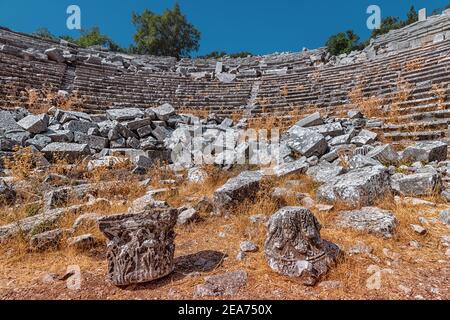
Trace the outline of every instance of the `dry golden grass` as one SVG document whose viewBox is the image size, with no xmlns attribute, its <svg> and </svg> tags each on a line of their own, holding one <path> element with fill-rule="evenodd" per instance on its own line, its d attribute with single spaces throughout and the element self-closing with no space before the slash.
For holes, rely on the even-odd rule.
<svg viewBox="0 0 450 320">
<path fill-rule="evenodd" d="M 243 269 L 249 273 L 248 284 L 244 291 L 234 298 L 303 299 L 376 299 L 409 298 L 397 289 L 399 284 L 415 288 L 415 294 L 428 295 L 415 286 L 418 277 L 423 277 L 418 268 L 418 260 L 427 261 L 427 277 L 431 274 L 438 279 L 440 265 L 436 261 L 444 258 L 440 244 L 440 236 L 446 233 L 445 227 L 439 224 L 428 226 L 429 234 L 423 237 L 412 232 L 409 225 L 417 222 L 418 216 L 437 217 L 437 211 L 445 206 L 435 197 L 440 209 L 395 204 L 392 197 L 382 198 L 376 206 L 394 211 L 399 223 L 396 236 L 392 239 L 385 239 L 364 233 L 336 227 L 335 220 L 337 213 L 348 208 L 338 203 L 331 212 L 322 212 L 312 209 L 322 225 L 322 237 L 339 245 L 347 250 L 360 240 L 374 249 L 372 255 L 347 256 L 323 279 L 341 282 L 341 288 L 331 290 L 320 287 L 306 288 L 294 280 L 275 274 L 267 265 L 263 252 L 266 230 L 264 223 L 252 224 L 248 218 L 253 215 L 262 214 L 269 217 L 283 205 L 300 205 L 299 198 L 287 197 L 282 205 L 271 198 L 272 188 L 284 186 L 288 180 L 299 180 L 300 184 L 293 184 L 291 191 L 314 195 L 318 185 L 311 178 L 301 175 L 294 175 L 282 179 L 269 178 L 262 183 L 261 189 L 256 196 L 245 201 L 226 217 L 216 217 L 202 212 L 203 221 L 183 227 L 177 227 L 176 256 L 183 256 L 211 250 L 223 253 L 228 257 L 206 274 L 214 274 Z M 64 274 L 68 265 L 79 265 L 87 282 L 83 286 L 82 297 L 89 298 L 109 297 L 114 299 L 157 298 L 161 299 L 174 298 L 191 298 L 194 286 L 203 282 L 203 277 L 184 277 L 177 272 L 167 280 L 162 280 L 148 289 L 140 288 L 123 290 L 116 288 L 105 282 L 106 262 L 104 255 L 104 239 L 94 224 L 85 224 L 74 235 L 91 233 L 99 240 L 99 247 L 87 253 L 80 253 L 68 248 L 66 235 L 60 249 L 44 253 L 30 253 L 27 249 L 27 238 L 18 237 L 8 244 L 0 246 L 0 253 L 3 258 L 0 267 L 5 272 L 0 278 L 0 288 L 6 278 L 19 291 L 35 282 L 34 288 L 47 288 L 42 282 L 42 276 L 49 273 Z M 202 184 L 178 183 L 176 193 L 168 193 L 163 197 L 174 207 L 184 204 L 188 197 L 211 196 L 215 189 L 231 177 L 237 175 L 240 170 L 224 173 L 211 166 L 202 168 L 208 173 L 208 180 Z M 391 268 L 395 274 L 383 274 L 381 290 L 367 290 L 366 283 L 371 274 L 366 271 L 370 265 L 377 265 L 382 269 Z M 53 290 L 29 291 L 21 297 L 41 297 L 54 298 L 61 294 L 77 298 L 61 284 L 51 284 Z M 260 247 L 259 253 L 249 254 L 242 262 L 235 259 L 239 251 L 239 243 L 244 240 L 251 240 Z M 94 212 L 101 214 L 110 214 L 126 212 L 130 202 L 113 201 L 112 207 L 95 208 Z M 72 225 L 76 216 L 69 215 L 57 225 L 66 229 Z M 400 264 L 385 256 L 386 249 L 400 255 Z M 136 196 L 131 189 L 123 192 L 117 199 L 130 199 Z M 419 249 L 412 249 L 407 245 L 413 239 L 423 244 Z M 115 195 L 122 192 L 115 190 L 109 193 Z M 136 181 L 128 184 L 136 189 Z M 157 174 L 155 170 L 148 175 Z M 170 178 L 161 173 L 161 177 Z M 18 298 L 20 293 L 13 296 Z"/>
<path fill-rule="evenodd" d="M 447 93 L 446 89 L 449 88 L 450 88 L 450 85 L 448 84 L 433 84 L 432 87 L 432 93 L 436 99 L 439 109 L 443 109 L 443 105 L 447 99 Z"/>
<path fill-rule="evenodd" d="M 369 97 L 364 97 L 363 89 L 362 85 L 357 85 L 349 94 L 349 98 L 352 105 L 356 106 L 359 111 L 367 117 L 371 118 L 383 116 L 382 106 L 384 105 L 383 99 L 373 96 Z"/>
<path fill-rule="evenodd" d="M 422 69 L 424 64 L 424 59 L 422 58 L 416 58 L 412 60 L 406 62 L 405 65 L 404 69 L 407 71 L 416 71 Z"/>
<path fill-rule="evenodd" d="M 77 91 L 75 91 L 66 96 L 60 95 L 58 94 L 58 90 L 52 85 L 45 84 L 40 88 L 31 88 L 19 89 L 12 85 L 9 86 L 5 85 L 2 86 L 2 91 L 8 92 L 7 97 L 12 101 L 21 101 L 20 105 L 13 105 L 16 106 L 23 106 L 31 112 L 36 114 L 43 113 L 47 113 L 51 107 L 56 107 L 63 110 L 81 111 L 83 109 L 84 101 L 79 95 Z"/>
<path fill-rule="evenodd" d="M 177 111 L 180 114 L 190 114 L 194 116 L 196 116 L 202 119 L 206 119 L 208 116 L 210 112 L 209 111 L 205 109 L 196 108 L 180 107 L 182 108 L 178 108 Z"/>
<path fill-rule="evenodd" d="M 284 97 L 287 97 L 289 94 L 289 87 L 286 85 L 281 88 L 280 89 L 280 95 Z"/>
</svg>

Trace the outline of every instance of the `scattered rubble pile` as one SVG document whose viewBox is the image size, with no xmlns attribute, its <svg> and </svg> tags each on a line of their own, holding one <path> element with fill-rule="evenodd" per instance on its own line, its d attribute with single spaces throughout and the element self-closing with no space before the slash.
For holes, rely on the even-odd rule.
<svg viewBox="0 0 450 320">
<path fill-rule="evenodd" d="M 439 193 L 450 202 L 450 190 L 447 176 L 450 167 L 447 158 L 448 146 L 442 141 L 417 142 L 398 152 L 395 146 L 378 141 L 378 134 L 370 130 L 373 120 L 365 118 L 359 111 L 349 111 L 346 118 L 322 117 L 318 112 L 305 117 L 281 135 L 280 144 L 273 150 L 272 159 L 277 160 L 252 171 L 243 171 L 216 190 L 211 199 L 204 198 L 194 207 L 170 208 L 166 202 L 153 199 L 155 195 L 167 191 L 150 188 L 144 196 L 134 201 L 127 214 L 103 217 L 93 213 L 79 216 L 70 230 L 57 229 L 35 232 L 44 224 L 53 223 L 64 217 L 108 200 L 89 196 L 97 189 L 105 187 L 108 182 L 54 188 L 42 196 L 45 211 L 9 225 L 0 226 L 0 242 L 20 233 L 30 235 L 30 250 L 43 251 L 58 247 L 64 234 L 71 234 L 82 223 L 91 222 L 97 224 L 108 240 L 107 251 L 109 277 L 113 283 L 120 286 L 150 281 L 166 276 L 173 271 L 175 225 L 194 223 L 198 220 L 198 206 L 214 215 L 223 216 L 240 213 L 235 210 L 243 201 L 253 198 L 262 187 L 264 179 L 277 179 L 294 174 L 304 174 L 311 177 L 319 186 L 315 195 L 307 194 L 293 194 L 302 203 L 302 207 L 283 207 L 281 199 L 293 193 L 292 187 L 297 181 L 287 181 L 285 187 L 273 189 L 272 198 L 280 203 L 280 209 L 268 220 L 266 241 L 264 251 L 269 266 L 279 274 L 298 279 L 306 285 L 315 285 L 339 260 L 344 253 L 338 246 L 321 238 L 320 232 L 321 226 L 311 210 L 330 211 L 337 202 L 354 209 L 340 212 L 336 219 L 336 225 L 342 228 L 350 228 L 391 239 L 396 233 L 397 221 L 392 212 L 375 207 L 376 201 L 393 194 L 397 201 L 424 201 L 416 198 Z M 178 151 L 195 138 L 194 131 L 201 130 L 200 145 L 205 148 L 220 144 L 228 154 L 214 154 L 215 158 L 234 160 L 214 162 L 226 169 L 236 166 L 237 152 L 246 156 L 250 144 L 239 144 L 235 139 L 247 125 L 244 118 L 238 122 L 211 115 L 206 119 L 184 114 L 177 114 L 171 105 L 165 104 L 157 108 L 149 109 L 130 108 L 108 111 L 104 114 L 91 115 L 52 108 L 47 114 L 34 115 L 23 109 L 0 111 L 1 125 L 0 147 L 2 157 L 11 157 L 18 147 L 30 146 L 35 154 L 42 154 L 40 166 L 47 166 L 58 157 L 66 157 L 70 162 L 81 158 L 88 162 L 89 171 L 102 166 L 110 166 L 127 156 L 135 166 L 133 173 L 139 176 L 162 159 L 168 162 L 167 168 L 183 174 L 192 183 L 200 183 L 208 176 L 200 166 L 173 163 L 180 159 Z M 247 276 L 245 272 L 209 278 L 195 290 L 197 295 L 203 296 L 235 294 L 246 282 Z M 0 201 L 13 205 L 16 195 L 14 180 L 5 176 L 9 170 L 3 169 L 4 177 L 0 178 Z M 81 251 L 96 246 L 97 240 L 92 234 L 69 238 L 69 245 Z M 259 251 L 258 246 L 250 241 L 242 241 L 237 259 L 244 260 L 246 254 Z M 64 200 L 73 192 L 80 198 L 88 196 L 89 202 L 80 205 L 64 206 Z M 426 229 L 417 225 L 411 225 L 414 232 L 425 235 Z M 224 281 L 230 277 L 236 280 L 236 287 L 227 287 Z M 191 159 L 200 151 L 195 149 L 186 155 Z M 227 136 L 233 136 L 231 148 L 227 148 Z M 442 221 L 448 224 L 448 213 L 442 212 Z M 256 221 L 264 221 L 266 217 L 251 217 Z M 176 157 L 169 157 L 175 151 Z"/>
</svg>

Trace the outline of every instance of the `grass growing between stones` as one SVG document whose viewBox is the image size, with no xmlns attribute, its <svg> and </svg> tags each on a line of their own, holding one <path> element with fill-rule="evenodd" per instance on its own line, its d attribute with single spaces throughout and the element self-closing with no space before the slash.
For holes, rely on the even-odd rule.
<svg viewBox="0 0 450 320">
<path fill-rule="evenodd" d="M 150 283 L 121 289 L 113 286 L 105 278 L 107 265 L 105 254 L 105 239 L 94 222 L 83 224 L 72 234 L 64 235 L 60 248 L 42 253 L 30 252 L 28 248 L 28 238 L 22 234 L 0 245 L 0 254 L 3 258 L 0 262 L 0 298 L 99 299 L 193 299 L 194 286 L 203 283 L 203 276 L 245 269 L 249 277 L 248 286 L 232 299 L 412 299 L 419 295 L 425 298 L 448 299 L 449 293 L 442 290 L 449 287 L 445 282 L 450 272 L 441 237 L 448 233 L 448 227 L 431 221 L 438 218 L 438 212 L 449 207 L 438 196 L 432 195 L 424 199 L 435 202 L 438 207 L 416 206 L 396 203 L 393 197 L 385 197 L 375 205 L 381 208 L 393 211 L 398 221 L 396 236 L 389 240 L 365 233 L 337 227 L 335 223 L 338 211 L 350 209 L 342 204 L 335 204 L 331 212 L 320 211 L 315 206 L 311 209 L 322 225 L 321 235 L 323 239 L 336 243 L 347 252 L 360 241 L 371 248 L 371 252 L 345 256 L 336 268 L 332 269 L 321 284 L 315 287 L 306 287 L 291 279 L 276 274 L 267 265 L 264 254 L 266 227 L 264 222 L 251 223 L 250 216 L 261 215 L 268 218 L 283 206 L 300 206 L 304 204 L 301 198 L 289 195 L 280 200 L 272 199 L 272 190 L 276 187 L 287 187 L 294 193 L 308 194 L 314 200 L 318 185 L 310 177 L 296 174 L 280 179 L 268 178 L 262 182 L 261 189 L 254 197 L 243 202 L 225 217 L 212 216 L 209 212 L 200 212 L 200 221 L 176 228 L 176 256 L 178 259 L 211 251 L 224 255 L 212 269 L 204 270 L 198 267 L 178 268 L 169 277 Z M 212 197 L 215 190 L 242 171 L 255 168 L 244 167 L 223 171 L 209 165 L 202 168 L 207 174 L 207 179 L 202 183 L 190 183 L 171 172 L 164 170 L 164 164 L 158 164 L 140 179 L 129 174 L 129 169 L 125 164 L 87 173 L 85 162 L 70 165 L 62 160 L 37 175 L 16 175 L 26 185 L 31 185 L 32 178 L 40 183 L 47 174 L 65 174 L 70 184 L 81 181 L 103 185 L 94 196 L 108 199 L 110 204 L 101 203 L 85 209 L 75 215 L 68 215 L 52 226 L 64 229 L 71 228 L 76 218 L 85 213 L 108 215 L 127 212 L 133 200 L 144 194 L 147 188 L 141 182 L 148 178 L 153 188 L 167 188 L 168 192 L 158 195 L 158 199 L 165 200 L 175 208 L 189 203 L 189 198 Z M 26 216 L 36 214 L 41 209 L 29 198 L 1 212 L 10 212 L 7 216 L 1 215 L 0 224 L 5 224 Z M 96 238 L 98 245 L 89 251 L 81 253 L 68 247 L 68 237 L 91 234 Z M 68 266 L 79 265 L 82 275 L 81 290 L 69 290 L 65 280 L 57 280 L 66 274 Z M 242 261 L 236 259 L 240 245 L 243 240 L 251 240 L 259 246 L 259 252 L 248 253 Z M 419 217 L 426 217 L 431 224 L 424 226 L 429 232 L 424 236 L 418 235 L 410 228 L 410 224 L 420 224 Z M 379 277 L 380 284 L 379 289 L 371 289 L 367 286 Z M 15 170 L 28 167 L 27 160 L 17 162 Z M 84 203 L 84 199 L 69 199 L 67 205 Z M 412 292 L 406 293 L 400 286 L 411 288 Z M 410 245 L 411 240 L 420 244 L 417 248 Z M 160 183 L 164 180 L 174 180 L 170 183 Z M 432 288 L 440 288 L 439 294 Z M 44 191 L 36 188 L 35 193 Z"/>
</svg>

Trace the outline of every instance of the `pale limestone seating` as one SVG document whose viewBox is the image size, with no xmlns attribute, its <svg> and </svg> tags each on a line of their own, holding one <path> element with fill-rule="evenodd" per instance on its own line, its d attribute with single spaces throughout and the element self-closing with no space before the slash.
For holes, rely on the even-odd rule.
<svg viewBox="0 0 450 320">
<path fill-rule="evenodd" d="M 407 139 L 426 139 L 446 136 L 449 124 L 450 40 L 445 34 L 450 28 L 449 16 L 441 15 L 388 34 L 375 40 L 372 47 L 379 53 L 370 59 L 360 59 L 347 65 L 328 63 L 313 66 L 311 56 L 324 54 L 323 48 L 310 51 L 233 59 L 229 58 L 220 59 L 226 68 L 233 69 L 238 75 L 233 83 L 222 83 L 210 76 L 203 79 L 195 80 L 176 71 L 179 66 L 194 71 L 204 71 L 213 74 L 217 61 L 212 59 L 183 59 L 179 61 L 166 57 L 133 57 L 152 66 L 148 68 L 137 67 L 127 70 L 126 66 L 95 62 L 89 63 L 82 58 L 71 64 L 42 61 L 26 61 L 18 54 L 14 55 L 0 52 L 0 103 L 5 107 L 18 106 L 24 102 L 23 98 L 10 98 L 7 85 L 22 90 L 52 85 L 55 90 L 62 89 L 75 92 L 83 101 L 87 112 L 99 112 L 108 108 L 125 106 L 152 107 L 168 102 L 179 108 L 188 108 L 211 111 L 223 116 L 229 116 L 246 110 L 246 106 L 251 104 L 250 115 L 256 118 L 272 116 L 283 118 L 289 116 L 289 112 L 309 107 L 317 107 L 332 115 L 337 113 L 338 107 L 359 108 L 351 102 L 350 93 L 360 86 L 364 97 L 378 96 L 388 106 L 397 100 L 399 82 L 407 82 L 411 87 L 407 100 L 396 104 L 400 124 L 390 124 L 390 114 L 379 116 L 386 124 L 373 130 L 385 133 L 395 140 Z M 83 49 L 6 30 L 0 28 L 0 45 L 4 44 L 21 50 L 35 48 L 44 51 L 50 47 L 56 47 L 80 56 L 96 55 L 107 59 L 111 53 L 89 49 Z M 253 69 L 263 72 L 254 76 L 250 73 L 240 76 L 240 69 Z M 270 75 L 264 71 L 286 68 L 286 74 Z M 433 36 L 444 34 L 443 41 L 435 42 Z M 435 86 L 442 86 L 438 97 Z M 416 61 L 419 66 L 411 67 Z"/>
</svg>

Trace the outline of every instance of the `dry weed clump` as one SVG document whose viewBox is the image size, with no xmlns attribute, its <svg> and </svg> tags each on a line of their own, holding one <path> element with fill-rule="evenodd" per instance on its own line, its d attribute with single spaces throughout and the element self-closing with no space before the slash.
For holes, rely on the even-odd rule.
<svg viewBox="0 0 450 320">
<path fill-rule="evenodd" d="M 35 167 L 35 156 L 32 151 L 31 147 L 21 148 L 16 146 L 13 151 L 14 151 L 12 157 L 4 157 L 3 161 L 5 168 L 11 171 L 12 176 L 18 180 L 23 180 L 27 178 L 32 174 Z"/>
<path fill-rule="evenodd" d="M 272 113 L 265 107 L 262 108 L 263 117 L 258 117 L 250 118 L 248 122 L 248 127 L 251 129 L 260 130 L 264 129 L 265 130 L 279 129 L 282 133 L 294 125 L 300 120 L 305 117 L 315 112 L 319 112 L 323 113 L 321 109 L 315 106 L 305 106 L 303 107 L 292 107 L 292 110 L 286 112 L 282 115 L 277 115 Z"/>
<path fill-rule="evenodd" d="M 185 107 L 181 107 L 177 109 L 177 112 L 180 114 L 189 114 L 200 118 L 201 119 L 206 119 L 210 113 L 207 109 L 193 108 Z"/>
<path fill-rule="evenodd" d="M 362 85 L 358 85 L 349 93 L 349 97 L 351 104 L 356 106 L 359 111 L 366 116 L 370 118 L 379 117 L 383 115 L 383 111 L 382 109 L 384 102 L 381 98 L 373 96 L 369 97 L 365 97 L 364 94 Z"/>
<path fill-rule="evenodd" d="M 408 71 L 417 71 L 423 68 L 424 63 L 424 59 L 422 58 L 415 58 L 415 59 L 407 61 L 405 64 L 405 70 Z"/>
<path fill-rule="evenodd" d="M 396 91 L 393 95 L 391 99 L 391 103 L 389 111 L 387 115 L 387 120 L 392 123 L 402 123 L 401 112 L 401 105 L 405 103 L 411 96 L 412 91 L 413 87 L 410 83 L 403 79 L 399 78 L 396 84 Z"/>
<path fill-rule="evenodd" d="M 441 109 L 443 108 L 443 105 L 447 99 L 447 89 L 450 88 L 450 85 L 440 84 L 433 84 L 431 89 L 432 93 L 436 100 L 437 105 L 438 103 L 438 108 Z"/>
<path fill-rule="evenodd" d="M 18 93 L 18 97 L 23 100 L 26 108 L 33 113 L 47 113 L 51 107 L 56 107 L 63 110 L 80 111 L 82 110 L 84 102 L 82 98 L 80 98 L 77 91 L 75 91 L 67 95 L 59 94 L 57 89 L 55 89 L 53 85 L 45 85 L 40 89 L 32 88 L 27 88 Z"/>
</svg>

